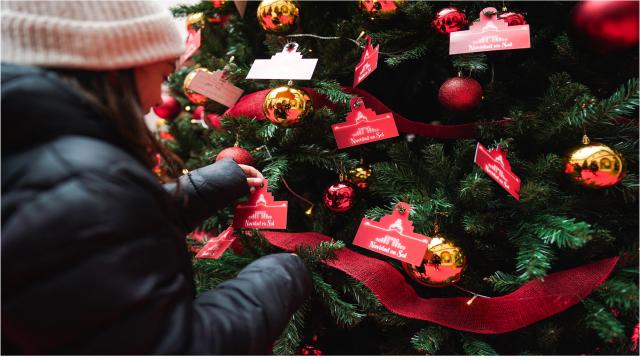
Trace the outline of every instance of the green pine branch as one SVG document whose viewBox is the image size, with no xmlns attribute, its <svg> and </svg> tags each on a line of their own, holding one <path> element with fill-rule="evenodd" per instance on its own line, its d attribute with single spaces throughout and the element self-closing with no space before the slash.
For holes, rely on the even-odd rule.
<svg viewBox="0 0 640 360">
<path fill-rule="evenodd" d="M 476 336 L 468 334 L 462 334 L 461 339 L 463 350 L 466 355 L 479 356 L 484 356 L 499 355 L 490 345 Z"/>
<path fill-rule="evenodd" d="M 324 280 L 320 274 L 316 272 L 312 272 L 312 278 L 314 285 L 314 292 L 323 303 L 328 310 L 331 317 L 338 326 L 347 327 L 351 327 L 357 325 L 366 316 L 363 314 L 358 312 L 356 306 L 343 300 L 332 286 Z"/>
<path fill-rule="evenodd" d="M 576 249 L 582 247 L 591 238 L 592 230 L 590 224 L 559 216 L 547 215 L 541 215 L 535 218 L 535 222 L 529 224 L 527 230 L 545 242 L 545 244 L 553 244 L 560 248 L 567 248 Z"/>
<path fill-rule="evenodd" d="M 638 298 L 639 288 L 635 281 L 631 279 L 620 277 L 615 278 L 610 278 L 598 288 L 596 292 L 601 300 L 609 307 L 614 307 L 623 311 L 638 310 Z"/>
<path fill-rule="evenodd" d="M 482 53 L 471 53 L 469 54 L 454 55 L 452 61 L 453 66 L 458 69 L 465 70 L 468 72 L 476 72 L 480 73 L 485 72 L 488 68 L 487 62 L 487 58 L 486 54 Z"/>
<path fill-rule="evenodd" d="M 450 331 L 442 326 L 430 324 L 413 335 L 410 341 L 413 347 L 417 350 L 425 353 L 432 356 L 438 352 L 449 335 Z"/>
<path fill-rule="evenodd" d="M 497 271 L 492 275 L 485 279 L 493 286 L 494 290 L 501 293 L 513 291 L 523 283 L 518 277 L 511 274 L 505 273 L 501 271 Z"/>
<path fill-rule="evenodd" d="M 551 263 L 554 258 L 554 253 L 548 244 L 537 238 L 528 234 L 522 234 L 518 239 L 518 250 L 516 256 L 516 269 L 520 275 L 518 276 L 519 280 L 523 283 L 532 279 L 544 277 L 551 267 Z"/>
<path fill-rule="evenodd" d="M 386 60 L 385 58 L 385 63 L 391 67 L 397 67 L 402 64 L 408 61 L 413 60 L 419 59 L 423 57 L 427 54 L 428 46 L 427 44 L 420 44 L 408 50 L 403 51 L 399 54 L 390 55 Z"/>
<path fill-rule="evenodd" d="M 309 302 L 305 301 L 301 307 L 293 314 L 288 324 L 281 335 L 273 344 L 273 354 L 278 355 L 294 355 L 302 340 L 305 320 L 305 314 L 309 311 L 310 307 Z"/>
<path fill-rule="evenodd" d="M 622 340 L 625 336 L 625 332 L 624 325 L 614 317 L 608 309 L 601 304 L 592 299 L 589 298 L 582 301 L 588 313 L 585 319 L 587 327 L 593 329 L 602 340 L 606 342 L 611 342 L 615 340 Z"/>
</svg>

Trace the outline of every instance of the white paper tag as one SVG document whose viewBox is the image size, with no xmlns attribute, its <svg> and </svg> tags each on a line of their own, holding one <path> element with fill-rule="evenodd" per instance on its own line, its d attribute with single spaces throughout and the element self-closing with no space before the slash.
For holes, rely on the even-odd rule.
<svg viewBox="0 0 640 360">
<path fill-rule="evenodd" d="M 253 64 L 246 78 L 249 79 L 272 79 L 295 80 L 307 80 L 311 79 L 317 63 L 318 59 L 303 59 L 301 53 L 297 51 L 298 45 L 294 43 L 286 45 L 281 53 L 276 54 L 267 60 L 263 59 L 256 59 Z"/>
<path fill-rule="evenodd" d="M 196 74 L 189 85 L 189 89 L 201 94 L 214 101 L 228 107 L 233 106 L 238 100 L 242 94 L 243 90 L 235 86 L 223 78 L 223 71 L 218 70 L 211 73 L 201 71 Z"/>
</svg>

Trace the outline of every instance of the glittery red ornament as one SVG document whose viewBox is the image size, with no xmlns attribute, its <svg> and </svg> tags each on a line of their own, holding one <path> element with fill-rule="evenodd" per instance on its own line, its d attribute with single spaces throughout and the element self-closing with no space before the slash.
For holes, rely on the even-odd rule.
<svg viewBox="0 0 640 360">
<path fill-rule="evenodd" d="M 457 9 L 458 8 L 451 7 L 447 8 L 443 8 L 437 13 L 435 18 L 432 23 L 433 27 L 441 34 L 446 34 L 460 30 L 467 26 L 468 21 L 464 13 Z"/>
<path fill-rule="evenodd" d="M 584 1 L 577 4 L 572 11 L 572 18 L 571 16 L 572 27 L 594 47 L 602 52 L 613 50 L 620 50 L 630 48 L 638 45 L 639 37 L 638 29 L 639 27 L 639 1 L 618 1 L 612 0 L 598 1 Z"/>
<path fill-rule="evenodd" d="M 254 166 L 254 159 L 252 155 L 245 149 L 240 147 L 235 146 L 233 147 L 229 147 L 222 150 L 216 157 L 216 161 L 226 158 L 230 157 L 238 164 L 242 164 L 247 165 Z"/>
<path fill-rule="evenodd" d="M 354 206 L 356 197 L 356 188 L 350 183 L 341 181 L 328 187 L 323 196 L 323 201 L 326 207 L 333 212 L 340 213 L 348 211 Z"/>
<path fill-rule="evenodd" d="M 467 111 L 472 109 L 480 103 L 483 93 L 481 85 L 475 80 L 471 78 L 457 77 L 453 77 L 444 82 L 441 86 L 438 93 L 438 99 L 441 105 L 447 109 L 453 111 Z"/>
<path fill-rule="evenodd" d="M 153 112 L 158 116 L 165 119 L 172 119 L 180 113 L 181 107 L 180 103 L 174 98 L 172 96 L 163 94 L 162 99 L 163 103 L 160 105 L 152 108 Z"/>
<path fill-rule="evenodd" d="M 519 13 L 510 12 L 506 12 L 499 15 L 498 14 L 498 19 L 504 20 L 510 26 L 523 25 L 527 24 L 527 23 L 523 15 Z"/>
</svg>

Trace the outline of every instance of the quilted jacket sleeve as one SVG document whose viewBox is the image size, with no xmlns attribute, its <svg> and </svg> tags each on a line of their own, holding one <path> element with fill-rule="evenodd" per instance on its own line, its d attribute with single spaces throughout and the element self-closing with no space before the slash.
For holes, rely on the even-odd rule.
<svg viewBox="0 0 640 360">
<path fill-rule="evenodd" d="M 311 286 L 308 272 L 300 258 L 289 254 L 275 254 L 258 259 L 220 287 L 195 298 L 190 260 L 181 232 L 173 223 L 171 213 L 162 207 L 166 195 L 149 172 L 131 160 L 117 158 L 91 165 L 114 150 L 95 141 L 78 138 L 58 140 L 55 144 L 2 164 L 11 173 L 3 187 L 2 268 L 2 353 L 56 354 L 265 354 L 309 293 Z M 205 182 L 204 187 L 221 191 L 220 196 L 232 196 L 224 193 L 225 184 Z M 204 211 L 204 199 L 196 198 L 190 211 Z"/>
<path fill-rule="evenodd" d="M 228 205 L 238 198 L 248 194 L 249 190 L 245 175 L 240 167 L 232 159 L 226 158 L 209 165 L 192 171 L 180 177 L 177 183 L 171 183 L 165 184 L 165 189 L 174 196 L 179 206 L 183 209 L 181 213 L 185 226 L 189 230 L 196 226 L 209 217 L 216 211 Z"/>
</svg>

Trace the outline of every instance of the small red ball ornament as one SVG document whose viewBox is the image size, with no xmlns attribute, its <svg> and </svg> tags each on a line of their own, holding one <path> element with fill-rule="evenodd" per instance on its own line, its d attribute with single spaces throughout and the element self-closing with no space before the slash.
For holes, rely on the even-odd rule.
<svg viewBox="0 0 640 360">
<path fill-rule="evenodd" d="M 167 120 L 172 119 L 181 112 L 181 106 L 179 102 L 172 96 L 163 94 L 162 99 L 163 103 L 161 105 L 153 107 L 153 112 L 158 116 Z"/>
<path fill-rule="evenodd" d="M 207 125 L 215 129 L 220 129 L 222 125 L 221 122 L 221 116 L 217 114 L 206 114 L 204 120 Z"/>
<path fill-rule="evenodd" d="M 639 1 L 630 1 L 600 0 L 598 1 L 583 1 L 577 4 L 572 11 L 571 25 L 580 35 L 584 36 L 589 43 L 597 49 L 603 52 L 611 50 L 622 50 L 637 46 L 639 39 L 639 35 L 638 31 L 639 25 Z"/>
<path fill-rule="evenodd" d="M 508 25 L 509 26 L 524 25 L 528 24 L 527 23 L 523 15 L 518 13 L 511 12 L 508 12 L 498 15 L 498 19 L 504 20 Z"/>
<path fill-rule="evenodd" d="M 329 186 L 326 190 L 323 196 L 323 201 L 326 207 L 330 210 L 337 213 L 342 213 L 348 211 L 354 206 L 356 198 L 356 188 L 350 183 L 342 181 Z"/>
<path fill-rule="evenodd" d="M 478 105 L 481 101 L 483 92 L 482 87 L 477 81 L 471 78 L 459 77 L 453 77 L 444 82 L 441 86 L 438 93 L 438 99 L 441 105 L 447 109 L 453 111 L 469 111 Z"/>
<path fill-rule="evenodd" d="M 216 157 L 216 161 L 226 158 L 231 158 L 238 164 L 242 164 L 252 166 L 255 164 L 253 156 L 245 149 L 237 146 L 229 147 L 222 150 Z"/>
<path fill-rule="evenodd" d="M 433 27 L 441 34 L 446 34 L 460 30 L 467 26 L 468 21 L 464 13 L 456 8 L 452 7 L 442 9 L 437 13 L 435 18 L 432 23 Z"/>
<path fill-rule="evenodd" d="M 205 109 L 204 106 L 197 106 L 194 110 L 192 114 L 192 119 L 197 120 L 202 120 L 204 116 Z"/>
</svg>

